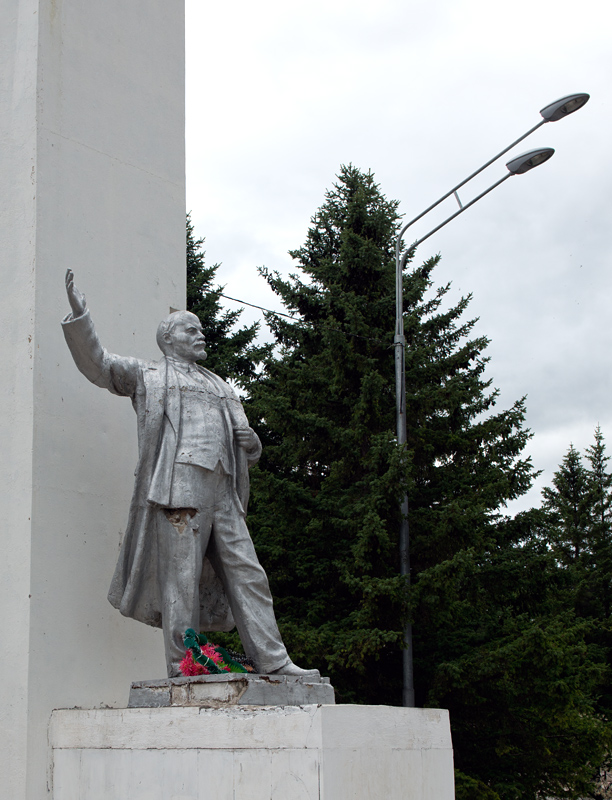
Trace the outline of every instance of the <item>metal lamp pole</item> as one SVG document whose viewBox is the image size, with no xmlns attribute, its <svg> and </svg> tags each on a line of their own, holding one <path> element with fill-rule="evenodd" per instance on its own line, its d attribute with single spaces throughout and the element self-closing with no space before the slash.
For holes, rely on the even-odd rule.
<svg viewBox="0 0 612 800">
<path fill-rule="evenodd" d="M 553 148 L 541 148 L 524 153 L 506 162 L 507 174 L 465 205 L 461 203 L 457 191 L 503 155 L 547 122 L 558 121 L 582 107 L 589 99 L 589 94 L 574 94 L 562 98 L 540 110 L 542 120 L 444 195 L 404 226 L 399 232 L 396 242 L 396 320 L 394 341 L 395 359 L 396 409 L 397 440 L 400 447 L 405 446 L 407 439 L 405 362 L 405 342 L 403 312 L 403 272 L 409 255 L 421 243 L 513 175 L 523 174 L 549 159 L 554 153 Z M 401 243 L 406 230 L 448 198 L 451 194 L 455 196 L 460 209 L 415 242 L 400 256 Z M 403 667 L 403 707 L 415 707 L 413 672 L 412 623 L 407 621 L 404 632 Z M 408 497 L 405 493 L 400 505 L 401 514 L 400 533 L 400 557 L 401 573 L 410 583 L 410 545 L 409 540 Z"/>
</svg>

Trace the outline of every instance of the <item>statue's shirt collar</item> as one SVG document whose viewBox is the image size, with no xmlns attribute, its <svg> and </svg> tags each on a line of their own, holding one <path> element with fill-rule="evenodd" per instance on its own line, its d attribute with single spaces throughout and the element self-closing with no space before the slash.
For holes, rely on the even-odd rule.
<svg viewBox="0 0 612 800">
<path fill-rule="evenodd" d="M 189 362 L 178 359 L 170 356 L 166 356 L 167 362 L 180 371 L 185 374 L 196 374 L 201 375 L 202 371 L 200 367 L 194 362 Z"/>
</svg>

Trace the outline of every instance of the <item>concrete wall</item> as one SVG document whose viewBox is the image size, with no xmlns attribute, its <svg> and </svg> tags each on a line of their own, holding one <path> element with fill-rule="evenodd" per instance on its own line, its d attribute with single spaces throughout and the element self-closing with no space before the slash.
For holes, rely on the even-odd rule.
<svg viewBox="0 0 612 800">
<path fill-rule="evenodd" d="M 3 797 L 38 800 L 47 794 L 47 728 L 52 708 L 125 705 L 131 680 L 164 675 L 163 646 L 158 632 L 124 618 L 105 600 L 128 510 L 137 453 L 135 418 L 130 402 L 93 387 L 77 372 L 63 339 L 59 321 L 69 311 L 62 283 L 67 266 L 75 271 L 77 284 L 85 293 L 102 341 L 111 351 L 142 357 L 158 357 L 154 334 L 158 321 L 173 307 L 184 307 L 185 250 L 184 149 L 184 0 L 0 0 L 0 173 L 2 189 L 0 196 L 0 364 L 4 401 L 0 432 L 0 642 L 0 782 Z"/>
<path fill-rule="evenodd" d="M 6 797 L 22 798 L 25 781 L 25 754 L 27 741 L 28 649 L 30 614 L 28 595 L 30 590 L 30 541 L 32 497 L 33 375 L 35 229 L 35 188 L 32 177 L 35 168 L 36 138 L 35 134 L 36 84 L 34 67 L 37 44 L 36 3 L 32 0 L 7 7 L 6 0 L 0 0 L 0 278 L 0 380 L 2 403 L 0 426 L 0 666 L 0 785 L 6 788 Z"/>
</svg>

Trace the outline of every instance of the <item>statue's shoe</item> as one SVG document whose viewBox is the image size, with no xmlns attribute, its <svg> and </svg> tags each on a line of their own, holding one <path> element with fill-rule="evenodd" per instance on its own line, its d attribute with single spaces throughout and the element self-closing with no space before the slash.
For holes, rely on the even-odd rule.
<svg viewBox="0 0 612 800">
<path fill-rule="evenodd" d="M 276 670 L 268 674 L 274 675 L 283 675 L 292 677 L 313 678 L 320 679 L 320 673 L 318 669 L 304 669 L 294 664 L 293 662 L 289 661 L 288 663 Z"/>
</svg>

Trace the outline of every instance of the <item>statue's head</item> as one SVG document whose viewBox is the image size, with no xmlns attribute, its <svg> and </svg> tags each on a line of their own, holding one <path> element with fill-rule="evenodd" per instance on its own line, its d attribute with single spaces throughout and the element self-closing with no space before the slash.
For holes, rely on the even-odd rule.
<svg viewBox="0 0 612 800">
<path fill-rule="evenodd" d="M 159 324 L 157 332 L 157 342 L 164 355 L 173 357 L 190 362 L 206 359 L 207 355 L 205 347 L 205 340 L 200 321 L 197 316 L 187 311 L 177 311 L 172 313 Z"/>
</svg>

